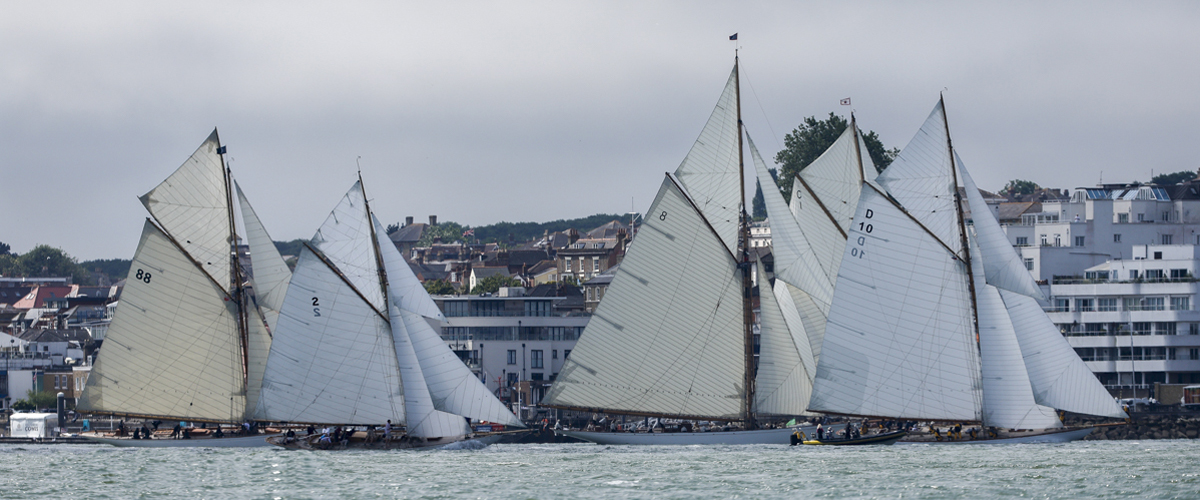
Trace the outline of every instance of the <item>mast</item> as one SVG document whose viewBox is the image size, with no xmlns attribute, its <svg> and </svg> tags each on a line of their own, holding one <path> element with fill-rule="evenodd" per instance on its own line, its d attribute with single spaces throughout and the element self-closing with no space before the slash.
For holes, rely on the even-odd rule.
<svg viewBox="0 0 1200 500">
<path fill-rule="evenodd" d="M 947 146 L 953 182 L 954 198 L 957 219 L 960 231 L 960 240 L 962 247 L 963 262 L 966 270 L 971 307 L 971 315 L 977 351 L 981 349 L 980 342 L 979 323 L 978 302 L 969 243 L 968 243 L 961 197 L 958 188 L 957 168 L 944 105 L 944 97 L 939 96 L 943 121 L 945 125 Z M 984 415 L 980 414 L 980 421 Z"/>
<path fill-rule="evenodd" d="M 238 243 L 233 206 L 231 170 L 224 160 L 226 146 L 220 145 L 219 137 L 217 152 L 221 161 L 227 205 L 228 220 L 230 233 L 229 237 L 231 266 L 230 264 L 231 294 L 236 305 L 238 333 L 241 350 L 242 378 L 242 395 L 248 394 L 249 390 L 248 382 L 249 368 L 249 337 L 247 320 L 245 310 L 246 300 L 240 263 Z M 252 402 L 247 401 L 245 406 L 249 408 Z"/>
<path fill-rule="evenodd" d="M 861 182 L 866 182 L 865 173 L 863 169 L 861 150 L 861 146 L 859 142 L 859 136 L 853 111 L 851 114 L 850 127 L 852 128 L 852 132 L 854 143 L 855 154 L 858 166 L 858 171 Z"/>
<path fill-rule="evenodd" d="M 387 305 L 388 287 L 388 283 L 386 271 L 380 252 L 377 234 L 374 228 L 374 224 L 371 218 L 371 213 L 365 191 L 365 187 L 361 178 L 361 170 L 358 174 L 359 185 L 363 195 L 364 207 L 370 232 L 373 247 L 372 252 L 375 257 L 383 300 L 385 309 L 389 309 Z"/>
<path fill-rule="evenodd" d="M 744 389 L 743 408 L 742 412 L 745 430 L 756 428 L 753 412 L 753 403 L 755 395 L 754 357 L 752 324 L 753 316 L 751 300 L 752 294 L 752 278 L 750 273 L 749 252 L 749 235 L 748 214 L 746 210 L 743 141 L 743 124 L 740 105 L 740 75 L 735 81 L 735 91 L 737 106 L 737 119 L 739 174 L 741 202 L 739 218 L 740 222 L 740 258 L 739 267 L 742 273 L 743 289 L 744 371 L 743 383 Z M 735 73 L 738 68 L 738 58 L 735 51 Z"/>
</svg>

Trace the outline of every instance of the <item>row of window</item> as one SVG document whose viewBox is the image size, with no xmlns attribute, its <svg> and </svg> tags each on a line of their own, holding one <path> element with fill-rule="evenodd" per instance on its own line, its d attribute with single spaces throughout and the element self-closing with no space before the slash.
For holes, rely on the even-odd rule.
<svg viewBox="0 0 1200 500">
<path fill-rule="evenodd" d="M 506 341 L 526 340 L 531 341 L 563 341 L 578 340 L 584 327 L 515 327 L 493 326 L 491 327 L 442 327 L 442 339 L 449 341 Z"/>
<path fill-rule="evenodd" d="M 445 300 L 442 304 L 443 314 L 448 317 L 508 317 L 523 316 L 546 317 L 553 315 L 553 300 L 539 300 L 525 299 L 520 301 L 498 300 Z M 523 302 L 523 306 L 517 304 Z"/>
<path fill-rule="evenodd" d="M 1076 352 L 1083 361 L 1128 361 L 1151 360 L 1200 360 L 1200 348 L 1135 347 L 1117 347 L 1115 348 L 1075 348 Z"/>
<path fill-rule="evenodd" d="M 1053 306 L 1050 312 L 1113 312 L 1121 310 L 1126 311 L 1164 311 L 1166 302 L 1166 297 L 1151 297 L 1137 296 L 1130 297 L 1074 298 L 1074 309 L 1071 309 L 1071 298 L 1053 298 Z M 1169 300 L 1170 311 L 1185 311 L 1192 310 L 1190 296 L 1171 296 Z"/>
<path fill-rule="evenodd" d="M 1173 234 L 1160 234 L 1160 244 L 1167 245 L 1173 244 Z M 1075 236 L 1074 241 L 1074 247 L 1085 247 L 1086 240 L 1085 236 Z M 1016 238 L 1015 246 L 1029 246 L 1028 237 L 1020 236 Z M 1050 246 L 1050 241 L 1047 234 L 1040 234 L 1040 246 Z M 1062 238 L 1060 234 L 1053 234 L 1053 246 L 1057 247 L 1062 245 Z M 1113 243 L 1120 243 L 1122 235 L 1119 233 L 1113 233 Z M 1197 244 L 1200 244 L 1200 237 L 1197 237 Z"/>
<path fill-rule="evenodd" d="M 544 369 L 544 350 L 530 350 L 530 369 Z M 507 365 L 517 365 L 517 352 L 514 348 L 507 351 Z M 556 348 L 551 351 L 551 359 L 558 359 L 559 352 Z M 570 348 L 563 351 L 563 360 L 567 359 L 571 352 Z"/>
<path fill-rule="evenodd" d="M 600 256 L 592 256 L 591 261 L 592 267 L 591 271 L 594 273 L 599 273 L 603 270 L 600 269 Z M 572 259 L 569 257 L 564 257 L 564 267 L 563 272 L 566 273 L 572 272 Z M 581 256 L 578 259 L 578 270 L 581 272 L 585 271 L 585 257 Z"/>
<path fill-rule="evenodd" d="M 1067 323 L 1057 325 L 1064 336 L 1099 336 L 1132 335 L 1200 335 L 1200 324 L 1194 323 L 1154 322 L 1134 322 L 1130 323 Z"/>
</svg>

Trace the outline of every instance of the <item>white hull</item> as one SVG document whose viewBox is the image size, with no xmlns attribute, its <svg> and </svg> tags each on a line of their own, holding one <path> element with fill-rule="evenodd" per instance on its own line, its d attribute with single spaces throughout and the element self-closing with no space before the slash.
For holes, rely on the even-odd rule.
<svg viewBox="0 0 1200 500">
<path fill-rule="evenodd" d="M 555 430 L 555 433 L 599 444 L 610 445 L 734 445 L 767 444 L 790 445 L 790 435 L 799 430 L 810 436 L 815 435 L 816 426 L 799 426 L 786 428 L 744 431 L 659 433 L 641 432 L 600 432 Z M 844 425 L 829 426 L 839 431 Z"/>
<path fill-rule="evenodd" d="M 93 442 L 122 447 L 144 447 L 148 448 L 171 447 L 213 447 L 236 448 L 261 447 L 272 446 L 265 439 L 277 434 L 268 434 L 240 437 L 177 439 L 140 439 L 103 437 L 86 434 L 79 435 Z"/>
<path fill-rule="evenodd" d="M 1082 439 L 1091 433 L 1095 428 L 1086 428 L 1020 436 L 1012 436 L 993 439 L 972 440 L 968 439 L 953 441 L 899 441 L 898 444 L 945 444 L 958 445 L 981 444 L 1028 444 L 1051 443 L 1063 443 Z"/>
</svg>

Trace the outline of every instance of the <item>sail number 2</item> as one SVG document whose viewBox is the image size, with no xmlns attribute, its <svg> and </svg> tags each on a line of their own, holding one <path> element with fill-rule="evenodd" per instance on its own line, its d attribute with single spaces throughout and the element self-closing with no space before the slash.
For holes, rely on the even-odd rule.
<svg viewBox="0 0 1200 500">
<path fill-rule="evenodd" d="M 851 247 L 850 254 L 852 257 L 863 258 L 865 257 L 865 246 L 866 240 L 865 236 L 858 236 L 855 242 L 857 246 Z M 873 224 L 864 221 L 859 223 L 859 231 L 867 233 L 873 232 Z M 867 219 L 872 219 L 874 214 L 872 209 L 866 209 L 864 216 Z"/>
<path fill-rule="evenodd" d="M 319 301 L 318 297 L 312 297 L 312 301 L 314 317 L 320 317 L 319 305 Z"/>
</svg>

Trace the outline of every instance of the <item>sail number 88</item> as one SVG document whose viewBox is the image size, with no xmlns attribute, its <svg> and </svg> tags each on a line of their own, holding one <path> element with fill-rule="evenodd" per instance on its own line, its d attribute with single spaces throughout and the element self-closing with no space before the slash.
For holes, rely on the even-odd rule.
<svg viewBox="0 0 1200 500">
<path fill-rule="evenodd" d="M 151 273 L 145 271 L 139 268 L 136 272 L 135 277 L 138 280 L 148 284 L 151 282 Z"/>
</svg>

